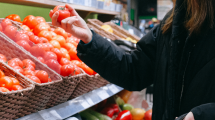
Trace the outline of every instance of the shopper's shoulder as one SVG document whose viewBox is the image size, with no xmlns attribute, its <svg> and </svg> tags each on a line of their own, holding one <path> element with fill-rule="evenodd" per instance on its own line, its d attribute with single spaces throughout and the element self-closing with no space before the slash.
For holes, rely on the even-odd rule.
<svg viewBox="0 0 215 120">
<path fill-rule="evenodd" d="M 171 9 L 164 17 L 162 21 L 161 22 L 161 26 L 165 24 L 166 20 L 171 16 L 173 9 Z"/>
</svg>

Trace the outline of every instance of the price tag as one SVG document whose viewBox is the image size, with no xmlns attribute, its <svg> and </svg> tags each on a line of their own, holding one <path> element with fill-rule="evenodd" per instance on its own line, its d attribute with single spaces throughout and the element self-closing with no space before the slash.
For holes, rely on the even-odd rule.
<svg viewBox="0 0 215 120">
<path fill-rule="evenodd" d="M 54 110 L 50 110 L 52 111 L 49 111 L 55 118 L 62 119 L 61 116 Z"/>
<path fill-rule="evenodd" d="M 83 100 L 81 103 L 82 106 L 86 109 L 90 107 L 90 106 L 87 102 Z"/>
<path fill-rule="evenodd" d="M 109 88 L 113 94 L 117 94 L 115 93 L 119 92 L 119 90 L 116 86 L 112 84 L 112 85 L 109 86 Z"/>
<path fill-rule="evenodd" d="M 85 97 L 90 106 L 94 105 L 93 100 L 92 102 L 91 98 L 87 97 Z"/>
<path fill-rule="evenodd" d="M 99 97 L 103 100 L 109 97 L 108 93 L 106 91 L 102 90 L 97 93 Z"/>
</svg>

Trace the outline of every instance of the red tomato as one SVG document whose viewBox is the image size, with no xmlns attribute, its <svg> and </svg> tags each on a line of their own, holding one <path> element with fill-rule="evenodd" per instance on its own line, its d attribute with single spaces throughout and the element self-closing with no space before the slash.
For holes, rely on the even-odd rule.
<svg viewBox="0 0 215 120">
<path fill-rule="evenodd" d="M 72 72 L 73 77 L 75 75 L 81 74 L 81 69 L 79 67 L 75 66 L 75 69 L 73 73 Z"/>
<path fill-rule="evenodd" d="M 7 26 L 4 30 L 4 33 L 10 38 L 13 40 L 14 40 L 17 30 L 17 28 L 11 25 Z"/>
<path fill-rule="evenodd" d="M 18 58 L 14 58 L 8 61 L 8 65 L 12 67 L 15 66 L 20 66 L 22 69 L 23 65 L 23 62 Z"/>
<path fill-rule="evenodd" d="M 52 44 L 49 43 L 45 43 L 49 49 L 49 51 L 52 51 L 50 50 L 54 48 Z"/>
<path fill-rule="evenodd" d="M 12 68 L 18 72 L 22 74 L 23 74 L 24 71 L 23 70 L 20 66 L 13 66 Z"/>
<path fill-rule="evenodd" d="M 0 54 L 0 61 L 6 62 L 7 60 L 7 58 L 2 54 Z"/>
<path fill-rule="evenodd" d="M 45 71 L 41 70 L 36 73 L 36 77 L 38 77 L 42 83 L 47 83 L 48 81 L 48 77 L 49 79 L 48 73 Z"/>
<path fill-rule="evenodd" d="M 57 6 L 53 9 L 53 13 L 57 12 L 58 11 L 59 12 L 58 21 L 59 22 L 60 22 L 64 19 L 68 17 L 70 17 L 70 13 L 68 9 L 66 8 L 64 7 L 66 6 L 59 5 Z M 52 15 L 54 14 L 50 14 L 51 19 L 52 17 Z"/>
<path fill-rule="evenodd" d="M 40 62 L 45 63 L 44 59 L 41 57 L 37 57 L 37 58 Z"/>
<path fill-rule="evenodd" d="M 35 67 L 31 65 L 29 65 L 22 70 L 24 71 L 28 70 L 35 71 Z"/>
<path fill-rule="evenodd" d="M 53 52 L 49 51 L 47 52 L 46 52 L 44 56 L 44 60 L 47 61 L 51 59 L 57 60 L 57 55 Z"/>
<path fill-rule="evenodd" d="M 50 28 L 49 24 L 47 23 L 41 22 L 43 23 L 38 24 L 34 29 L 33 31 L 35 35 L 38 35 L 41 31 L 45 30 L 49 30 Z"/>
<path fill-rule="evenodd" d="M 67 58 L 61 58 L 60 63 L 62 66 L 65 65 L 71 64 L 71 60 L 70 62 Z"/>
<path fill-rule="evenodd" d="M 61 47 L 60 43 L 59 42 L 55 40 L 51 40 L 50 43 L 54 48 L 56 48 L 60 49 Z"/>
<path fill-rule="evenodd" d="M 77 49 L 75 48 L 74 48 L 74 44 L 70 43 L 66 43 L 64 47 L 66 49 L 68 50 L 66 51 L 70 51 L 70 49 Z M 76 44 L 75 41 L 74 43 Z M 76 45 L 76 47 L 77 47 L 77 46 Z"/>
<path fill-rule="evenodd" d="M 1 24 L 4 32 L 4 29 L 8 26 L 12 25 L 12 24 L 11 20 L 7 19 L 3 19 L 5 20 L 2 20 Z"/>
<path fill-rule="evenodd" d="M 10 79 L 10 77 L 5 76 L 1 78 L 0 79 L 0 87 L 4 87 L 10 90 L 11 90 L 13 85 L 13 81 L 14 80 Z"/>
<path fill-rule="evenodd" d="M 66 65 L 63 65 L 61 68 L 61 73 L 59 73 L 63 76 L 68 76 L 73 74 L 75 69 L 74 65 L 70 64 Z"/>
<path fill-rule="evenodd" d="M 26 75 L 30 75 L 34 76 L 35 74 L 35 72 L 31 70 L 25 70 L 23 74 Z"/>
<path fill-rule="evenodd" d="M 1 70 L 0 71 L 0 78 L 5 76 L 4 72 Z"/>
<path fill-rule="evenodd" d="M 58 35 L 54 37 L 53 36 L 52 40 L 55 40 L 59 42 L 62 47 L 64 47 L 66 43 L 65 38 L 62 36 Z"/>
<path fill-rule="evenodd" d="M 85 64 L 83 62 L 84 66 L 83 64 L 84 67 L 82 68 L 87 74 L 92 75 L 93 75 L 94 71 L 89 67 Z"/>
<path fill-rule="evenodd" d="M 144 120 L 152 120 L 152 110 L 148 110 L 145 114 L 144 116 Z"/>
<path fill-rule="evenodd" d="M 20 22 L 21 24 L 21 19 L 19 15 L 15 14 L 12 14 L 6 17 L 6 18 L 10 19 L 14 21 Z"/>
<path fill-rule="evenodd" d="M 34 16 L 33 15 L 29 15 L 25 17 L 23 21 L 23 25 L 27 25 L 30 29 L 33 29 L 37 23 Z"/>
<path fill-rule="evenodd" d="M 57 48 L 52 48 L 51 51 L 55 53 L 57 56 L 58 61 L 60 62 L 61 58 L 63 57 L 63 53 Z"/>
<path fill-rule="evenodd" d="M 21 28 L 26 31 L 30 31 L 29 32 L 31 31 L 29 27 L 26 25 L 21 25 Z"/>
<path fill-rule="evenodd" d="M 65 41 L 68 37 L 67 32 L 63 29 L 59 27 L 53 31 L 55 32 L 55 33 L 64 37 L 65 39 Z"/>
<path fill-rule="evenodd" d="M 57 34 L 55 32 L 51 31 L 50 32 L 52 36 L 52 38 L 57 36 Z"/>
<path fill-rule="evenodd" d="M 34 67 L 35 69 L 36 66 L 34 62 L 32 60 L 28 59 L 25 59 L 21 62 L 23 62 L 24 67 L 28 67 L 30 65 Z"/>
<path fill-rule="evenodd" d="M 26 33 L 29 37 L 30 40 L 30 36 L 34 35 L 34 33 L 30 31 L 27 31 Z"/>
<path fill-rule="evenodd" d="M 3 29 L 1 23 L 0 26 L 0 31 L 3 32 Z"/>
<path fill-rule="evenodd" d="M 32 35 L 29 37 L 30 41 L 31 41 L 36 44 L 40 43 L 40 38 L 39 37 L 35 35 Z"/>
<path fill-rule="evenodd" d="M 35 74 L 37 74 L 37 72 L 41 71 L 39 70 L 35 70 Z"/>
<path fill-rule="evenodd" d="M 52 82 L 51 78 L 48 78 L 48 81 L 51 82 Z"/>
<path fill-rule="evenodd" d="M 36 57 L 42 56 L 43 57 L 45 53 L 45 50 L 44 50 L 42 45 L 37 45 L 39 44 L 36 45 L 32 47 L 31 46 L 30 53 Z"/>
<path fill-rule="evenodd" d="M 67 44 L 71 44 L 75 46 L 77 49 L 78 44 L 79 43 L 77 43 L 73 40 L 66 40 L 69 42 Z M 68 46 L 69 45 L 67 45 L 67 46 Z"/>
<path fill-rule="evenodd" d="M 8 89 L 4 87 L 0 87 L 0 91 L 3 92 L 9 92 L 9 90 Z"/>
<path fill-rule="evenodd" d="M 13 85 L 20 85 L 20 82 L 15 78 L 11 77 L 12 81 L 13 81 Z"/>
<path fill-rule="evenodd" d="M 71 37 L 72 35 L 73 34 L 67 33 L 68 37 Z"/>
<path fill-rule="evenodd" d="M 43 37 L 49 40 L 49 41 L 52 40 L 52 34 L 47 30 L 42 30 L 38 35 L 39 37 Z"/>
<path fill-rule="evenodd" d="M 36 21 L 37 19 L 37 24 L 44 22 L 46 22 L 44 18 L 40 16 L 35 17 Z"/>
<path fill-rule="evenodd" d="M 48 66 L 52 69 L 58 73 L 60 73 L 60 67 L 61 67 L 57 60 L 51 59 L 45 62 L 47 65 Z"/>
<path fill-rule="evenodd" d="M 74 49 L 70 49 L 69 52 L 69 53 L 71 60 L 80 60 L 77 55 L 77 51 L 76 48 L 72 48 Z"/>
<path fill-rule="evenodd" d="M 45 37 L 40 37 L 40 40 L 39 38 L 40 43 L 49 43 L 48 39 L 44 38 Z"/>
<path fill-rule="evenodd" d="M 29 36 L 27 34 L 21 33 L 21 35 L 18 31 L 17 33 L 14 40 L 17 42 L 18 41 L 22 40 L 29 41 Z"/>
<path fill-rule="evenodd" d="M 19 46 L 22 46 L 25 50 L 30 51 L 31 47 L 28 42 L 24 40 L 21 40 L 16 42 Z"/>
<path fill-rule="evenodd" d="M 41 83 L 40 79 L 38 77 L 34 76 L 27 76 L 28 78 L 37 83 Z"/>
<path fill-rule="evenodd" d="M 50 49 L 48 45 L 44 43 L 40 43 L 36 45 L 40 48 L 42 48 L 46 53 L 46 51 L 50 51 Z"/>
<path fill-rule="evenodd" d="M 22 90 L 23 88 L 19 85 L 13 85 L 12 88 L 12 90 L 16 91 L 17 90 Z"/>
</svg>

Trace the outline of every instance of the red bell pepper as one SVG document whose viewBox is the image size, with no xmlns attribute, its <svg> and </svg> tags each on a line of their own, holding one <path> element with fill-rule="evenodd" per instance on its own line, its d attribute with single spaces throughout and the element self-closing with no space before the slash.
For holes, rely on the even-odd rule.
<svg viewBox="0 0 215 120">
<path fill-rule="evenodd" d="M 132 116 L 129 110 L 125 110 L 121 112 L 120 112 L 116 119 L 114 120 L 132 120 Z"/>
<path fill-rule="evenodd" d="M 118 105 L 116 104 L 107 104 L 103 110 L 102 109 L 101 113 L 106 115 L 112 118 L 115 113 L 116 115 L 119 111 Z"/>
</svg>

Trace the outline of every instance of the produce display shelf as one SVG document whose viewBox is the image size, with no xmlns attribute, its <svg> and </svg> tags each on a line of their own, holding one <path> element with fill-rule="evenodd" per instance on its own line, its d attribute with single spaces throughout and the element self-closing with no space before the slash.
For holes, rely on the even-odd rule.
<svg viewBox="0 0 215 120">
<path fill-rule="evenodd" d="M 124 89 L 114 84 L 109 84 L 105 86 L 92 91 L 74 99 L 58 105 L 48 109 L 42 110 L 36 113 L 31 114 L 18 119 L 15 120 L 62 120 L 67 118 L 75 114 L 93 106 L 98 103 L 110 97 L 123 90 Z"/>
<path fill-rule="evenodd" d="M 47 8 L 52 8 L 52 10 L 55 6 L 60 5 L 65 5 L 65 3 L 63 2 L 51 0 L 0 0 L 0 2 L 8 3 L 17 4 L 32 6 L 42 7 Z M 70 5 L 75 9 L 81 11 L 86 11 L 94 13 L 104 14 L 113 15 L 117 15 L 121 13 L 113 11 L 99 9 L 91 7 L 81 5 L 71 4 Z"/>
</svg>

